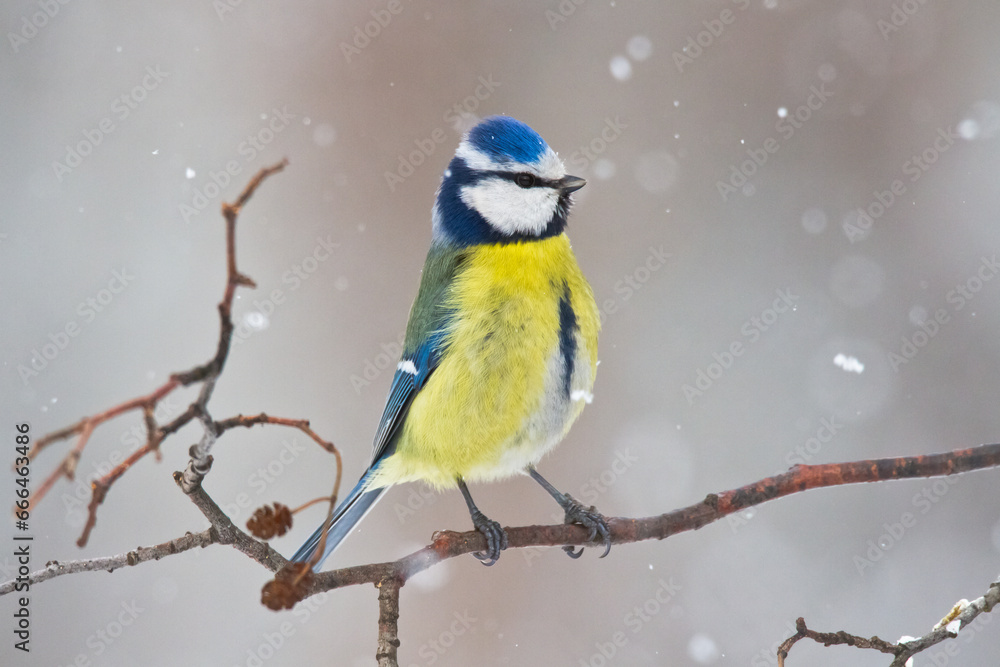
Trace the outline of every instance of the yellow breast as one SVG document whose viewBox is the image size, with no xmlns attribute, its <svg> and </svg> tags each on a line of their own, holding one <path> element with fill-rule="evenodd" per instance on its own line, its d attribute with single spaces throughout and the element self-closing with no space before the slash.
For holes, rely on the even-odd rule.
<svg viewBox="0 0 1000 667">
<path fill-rule="evenodd" d="M 599 319 L 592 292 L 575 259 L 565 234 L 546 239 L 505 245 L 479 246 L 469 251 L 449 290 L 445 303 L 455 313 L 445 338 L 445 352 L 439 364 L 410 407 L 396 451 L 380 467 L 379 482 L 392 483 L 422 479 L 437 487 L 452 486 L 459 475 L 470 481 L 494 479 L 511 475 L 536 462 L 563 437 L 589 396 L 596 371 Z"/>
</svg>

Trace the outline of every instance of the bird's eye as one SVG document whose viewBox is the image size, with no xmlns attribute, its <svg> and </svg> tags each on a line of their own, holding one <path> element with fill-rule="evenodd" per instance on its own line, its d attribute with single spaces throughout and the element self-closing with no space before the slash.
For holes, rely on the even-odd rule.
<svg viewBox="0 0 1000 667">
<path fill-rule="evenodd" d="M 532 187 L 535 183 L 535 176 L 529 173 L 519 173 L 515 178 L 516 184 L 522 188 L 528 188 Z"/>
</svg>

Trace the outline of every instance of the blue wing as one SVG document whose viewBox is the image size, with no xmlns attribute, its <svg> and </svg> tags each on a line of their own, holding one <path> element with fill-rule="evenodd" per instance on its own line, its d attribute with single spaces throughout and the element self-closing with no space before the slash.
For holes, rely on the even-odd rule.
<svg viewBox="0 0 1000 667">
<path fill-rule="evenodd" d="M 396 439 L 414 397 L 424 385 L 429 377 L 440 361 L 442 352 L 444 333 L 438 329 L 410 354 L 405 354 L 399 363 L 391 384 L 385 408 L 374 439 L 370 468 L 374 468 L 380 460 L 394 451 Z"/>
<path fill-rule="evenodd" d="M 410 405 L 441 359 L 443 332 L 435 332 L 411 354 L 405 355 L 398 366 L 392 382 L 384 411 L 375 437 L 371 464 L 359 482 L 337 507 L 329 524 L 324 521 L 292 557 L 293 561 L 302 562 L 309 561 L 326 533 L 323 556 L 314 564 L 313 569 L 318 571 L 323 562 L 362 519 L 382 495 L 386 488 L 368 488 L 368 483 L 374 476 L 380 462 L 393 451 Z"/>
</svg>

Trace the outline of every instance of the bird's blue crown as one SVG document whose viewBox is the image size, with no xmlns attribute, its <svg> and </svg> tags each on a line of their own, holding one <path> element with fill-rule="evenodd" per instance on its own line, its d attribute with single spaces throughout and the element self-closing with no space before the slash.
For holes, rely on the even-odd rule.
<svg viewBox="0 0 1000 667">
<path fill-rule="evenodd" d="M 523 122 L 507 116 L 491 116 L 478 123 L 468 134 L 468 142 L 479 151 L 487 155 L 498 163 L 505 164 L 512 162 L 531 163 L 539 159 L 548 150 L 548 145 L 537 132 Z"/>
</svg>

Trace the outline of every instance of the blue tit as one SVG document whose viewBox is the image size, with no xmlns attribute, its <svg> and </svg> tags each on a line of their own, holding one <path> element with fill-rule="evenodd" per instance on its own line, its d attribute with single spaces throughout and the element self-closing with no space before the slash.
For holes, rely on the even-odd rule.
<svg viewBox="0 0 1000 667">
<path fill-rule="evenodd" d="M 525 472 L 539 482 L 565 510 L 567 523 L 580 523 L 610 550 L 610 533 L 605 517 L 555 489 L 534 468 L 564 437 L 586 403 L 591 402 L 596 369 L 599 314 L 591 288 L 578 265 L 565 232 L 572 193 L 585 185 L 585 179 L 567 174 L 560 158 L 532 128 L 510 117 L 494 116 L 477 123 L 463 138 L 441 181 L 432 213 L 432 238 L 416 299 L 410 313 L 404 345 L 375 437 L 370 467 L 332 514 L 293 556 L 293 561 L 311 561 L 325 534 L 322 556 L 314 561 L 316 570 L 391 485 L 419 480 L 439 489 L 458 487 L 466 500 L 475 528 L 485 536 L 487 549 L 474 555 L 491 566 L 508 544 L 504 530 L 476 507 L 465 482 L 494 481 Z"/>
</svg>

